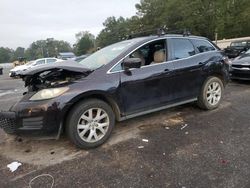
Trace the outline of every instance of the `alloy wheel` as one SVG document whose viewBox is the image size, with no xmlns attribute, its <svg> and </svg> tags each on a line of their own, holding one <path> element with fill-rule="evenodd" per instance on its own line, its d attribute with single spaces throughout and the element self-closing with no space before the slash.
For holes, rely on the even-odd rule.
<svg viewBox="0 0 250 188">
<path fill-rule="evenodd" d="M 107 113 L 104 109 L 100 108 L 90 108 L 82 114 L 78 122 L 77 127 L 78 134 L 81 139 L 86 142 L 90 143 L 94 143 L 102 139 L 106 134 L 107 133 L 110 122 L 109 117 Z"/>
<path fill-rule="evenodd" d="M 220 101 L 222 93 L 221 85 L 217 82 L 213 82 L 209 84 L 207 89 L 206 96 L 208 103 L 213 106 L 217 105 Z"/>
</svg>

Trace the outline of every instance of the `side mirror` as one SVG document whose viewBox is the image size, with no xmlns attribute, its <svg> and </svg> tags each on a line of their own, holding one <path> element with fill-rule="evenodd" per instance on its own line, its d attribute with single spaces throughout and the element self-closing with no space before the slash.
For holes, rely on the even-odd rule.
<svg viewBox="0 0 250 188">
<path fill-rule="evenodd" d="M 125 60 L 124 58 L 123 65 L 124 70 L 126 70 L 126 71 L 132 68 L 140 68 L 141 66 L 141 59 L 139 58 L 126 58 Z"/>
</svg>

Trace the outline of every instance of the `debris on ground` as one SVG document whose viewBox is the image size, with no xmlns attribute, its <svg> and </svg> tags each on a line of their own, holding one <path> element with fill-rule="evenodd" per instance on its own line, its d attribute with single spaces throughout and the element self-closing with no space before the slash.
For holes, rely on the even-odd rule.
<svg viewBox="0 0 250 188">
<path fill-rule="evenodd" d="M 165 127 L 165 129 L 169 130 L 170 128 L 169 127 Z"/>
<path fill-rule="evenodd" d="M 143 146 L 138 146 L 138 149 L 143 149 L 145 147 Z"/>
<path fill-rule="evenodd" d="M 33 181 L 42 177 L 48 177 L 52 180 L 51 184 L 51 188 L 53 188 L 55 181 L 53 176 L 49 174 L 43 174 L 39 175 L 30 180 L 29 184 L 29 188 L 32 188 L 31 184 L 32 186 L 32 182 L 35 182 Z"/>
<path fill-rule="evenodd" d="M 185 132 L 186 135 L 190 134 L 188 133 L 190 132 Z"/>
<path fill-rule="evenodd" d="M 223 164 L 228 164 L 229 162 L 229 161 L 222 159 L 219 161 Z"/>
<path fill-rule="evenodd" d="M 17 170 L 19 166 L 23 165 L 22 164 L 18 162 L 14 161 L 16 162 L 13 162 L 7 165 L 7 166 L 11 172 L 13 172 Z"/>
<path fill-rule="evenodd" d="M 164 156 L 167 154 L 163 153 Z"/>
<path fill-rule="evenodd" d="M 148 142 L 148 139 L 142 139 L 143 142 Z"/>
<path fill-rule="evenodd" d="M 185 129 L 188 125 L 189 124 L 186 124 L 182 126 L 181 129 L 181 130 Z"/>
</svg>

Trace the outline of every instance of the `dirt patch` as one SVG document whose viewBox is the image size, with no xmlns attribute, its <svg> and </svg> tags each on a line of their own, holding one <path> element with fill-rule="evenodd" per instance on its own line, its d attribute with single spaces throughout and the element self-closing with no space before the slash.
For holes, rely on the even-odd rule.
<svg viewBox="0 0 250 188">
<path fill-rule="evenodd" d="M 9 159 L 15 160 L 24 163 L 36 165 L 48 166 L 60 163 L 64 161 L 70 160 L 75 158 L 79 156 L 87 155 L 88 153 L 87 151 L 81 150 L 76 149 L 67 139 L 63 138 L 58 141 L 54 140 L 46 140 L 41 141 L 37 140 L 33 140 L 25 138 L 17 138 L 12 136 L 8 136 L 4 143 L 0 144 L 0 149 L 1 155 Z"/>
<path fill-rule="evenodd" d="M 197 143 L 193 143 L 189 145 L 186 145 L 185 147 L 177 149 L 174 153 L 170 154 L 170 156 L 172 156 L 174 158 L 178 158 L 182 159 L 187 158 L 193 158 L 198 157 L 197 151 L 199 151 L 200 147 L 199 149 L 199 144 Z"/>
</svg>

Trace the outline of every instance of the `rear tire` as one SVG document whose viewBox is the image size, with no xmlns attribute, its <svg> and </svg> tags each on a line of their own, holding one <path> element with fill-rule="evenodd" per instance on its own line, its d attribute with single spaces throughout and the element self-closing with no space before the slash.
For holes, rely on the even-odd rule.
<svg viewBox="0 0 250 188">
<path fill-rule="evenodd" d="M 66 122 L 66 132 L 71 141 L 78 147 L 84 149 L 88 149 L 97 147 L 103 144 L 110 136 L 114 126 L 115 122 L 115 116 L 111 108 L 108 104 L 103 101 L 96 99 L 88 99 L 90 100 L 83 101 L 77 104 L 70 112 Z"/>
<path fill-rule="evenodd" d="M 217 77 L 208 77 L 206 81 L 204 83 L 200 92 L 200 94 L 198 97 L 198 106 L 203 109 L 206 110 L 212 110 L 218 108 L 219 104 L 220 106 L 221 101 L 224 91 L 224 86 L 221 80 Z"/>
</svg>

